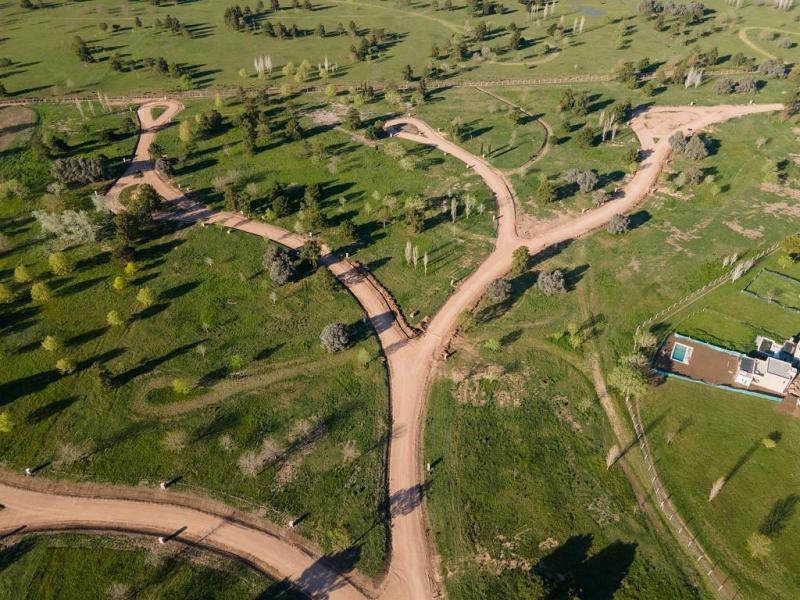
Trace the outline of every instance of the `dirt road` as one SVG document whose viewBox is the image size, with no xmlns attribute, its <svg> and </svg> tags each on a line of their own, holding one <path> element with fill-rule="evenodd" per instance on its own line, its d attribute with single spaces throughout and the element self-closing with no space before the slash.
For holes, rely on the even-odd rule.
<svg viewBox="0 0 800 600">
<path fill-rule="evenodd" d="M 382 294 L 355 273 L 352 264 L 325 251 L 324 262 L 355 296 L 371 321 L 386 356 L 389 371 L 392 424 L 389 458 L 389 490 L 392 525 L 392 551 L 389 571 L 373 594 L 387 599 L 429 599 L 439 595 L 438 575 L 426 530 L 423 508 L 425 481 L 421 461 L 423 413 L 432 369 L 442 355 L 463 311 L 477 305 L 490 282 L 509 271 L 514 249 L 522 245 L 535 252 L 589 233 L 605 225 L 613 215 L 634 210 L 649 193 L 671 152 L 667 140 L 673 130 L 696 131 L 713 123 L 758 112 L 780 110 L 781 105 L 655 108 L 636 116 L 631 124 L 647 156 L 619 199 L 574 218 L 542 223 L 529 238 L 517 234 L 514 193 L 505 176 L 489 164 L 448 140 L 419 119 L 408 117 L 388 121 L 385 128 L 393 135 L 436 147 L 460 160 L 480 175 L 497 197 L 497 239 L 494 251 L 458 288 L 435 315 L 424 334 L 411 340 L 397 323 Z M 298 553 L 292 543 L 276 537 L 266 540 L 246 525 L 229 526 L 188 508 L 164 504 L 46 494 L 0 485 L 0 499 L 8 508 L 0 513 L 0 530 L 7 531 L 26 525 L 47 529 L 67 525 L 99 530 L 115 527 L 136 530 L 145 526 L 167 534 L 179 527 L 188 527 L 183 535 L 204 539 L 208 547 L 243 557 L 297 583 L 300 588 L 314 597 L 362 598 L 365 591 L 332 572 L 307 552 Z M 143 130 L 134 162 L 109 194 L 111 204 L 119 211 L 118 196 L 126 186 L 145 182 L 153 185 L 164 198 L 184 208 L 183 219 L 219 224 L 265 237 L 296 249 L 305 239 L 284 229 L 226 212 L 215 212 L 190 201 L 175 187 L 152 170 L 147 151 L 159 129 L 182 109 L 180 103 L 171 101 L 146 104 L 138 110 Z M 166 105 L 167 111 L 157 119 L 151 119 L 150 108 Z"/>
</svg>

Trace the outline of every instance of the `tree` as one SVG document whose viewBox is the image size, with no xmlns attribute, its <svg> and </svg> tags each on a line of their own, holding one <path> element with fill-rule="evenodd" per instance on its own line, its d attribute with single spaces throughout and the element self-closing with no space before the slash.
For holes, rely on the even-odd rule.
<svg viewBox="0 0 800 600">
<path fill-rule="evenodd" d="M 608 378 L 609 385 L 615 388 L 625 396 L 640 397 L 646 393 L 647 389 L 647 385 L 641 373 L 634 368 L 626 364 L 619 364 L 611 373 Z"/>
<path fill-rule="evenodd" d="M 689 158 L 693 160 L 700 160 L 708 156 L 708 150 L 702 138 L 698 135 L 695 135 L 690 138 L 685 147 L 683 153 Z"/>
<path fill-rule="evenodd" d="M 0 303 L 8 304 L 14 301 L 15 295 L 11 289 L 7 284 L 0 283 Z"/>
<path fill-rule="evenodd" d="M 748 537 L 747 544 L 748 550 L 752 558 L 761 559 L 768 557 L 770 555 L 772 548 L 772 541 L 768 536 L 757 532 L 752 534 Z"/>
<path fill-rule="evenodd" d="M 308 263 L 312 268 L 316 267 L 318 259 L 321 253 L 322 248 L 319 242 L 312 239 L 310 239 L 305 241 L 301 249 L 300 255 L 300 259 Z"/>
<path fill-rule="evenodd" d="M 337 352 L 346 349 L 349 345 L 350 341 L 347 327 L 344 323 L 335 322 L 329 324 L 324 327 L 320 335 L 321 344 L 326 351 L 330 353 Z"/>
<path fill-rule="evenodd" d="M 13 423 L 9 414 L 8 411 L 0 412 L 0 433 L 9 433 L 13 427 Z"/>
<path fill-rule="evenodd" d="M 46 283 L 42 282 L 37 282 L 32 285 L 30 291 L 31 299 L 35 302 L 41 303 L 45 303 L 50 300 L 51 296 L 51 292 L 49 288 Z"/>
<path fill-rule="evenodd" d="M 513 276 L 518 277 L 525 273 L 527 271 L 530 260 L 530 254 L 528 248 L 524 246 L 521 246 L 514 250 L 512 257 L 512 266 L 510 272 Z"/>
<path fill-rule="evenodd" d="M 103 154 L 95 157 L 73 157 L 57 159 L 51 166 L 51 173 L 59 182 L 67 184 L 86 184 L 104 180 L 108 177 L 107 163 L 107 159 Z"/>
<path fill-rule="evenodd" d="M 503 302 L 509 299 L 512 292 L 512 288 L 511 283 L 506 279 L 502 278 L 500 279 L 496 279 L 490 283 L 487 289 L 486 294 L 489 299 L 495 302 Z"/>
<path fill-rule="evenodd" d="M 149 287 L 141 287 L 136 296 L 136 300 L 144 310 L 155 304 L 156 300 L 156 296 Z"/>
<path fill-rule="evenodd" d="M 123 325 L 125 321 L 121 316 L 118 311 L 112 310 L 107 313 L 106 320 L 107 324 L 112 327 L 118 327 Z"/>
<path fill-rule="evenodd" d="M 347 110 L 343 122 L 343 126 L 350 131 L 354 131 L 360 128 L 362 124 L 359 110 L 356 107 L 352 106 Z"/>
<path fill-rule="evenodd" d="M 404 80 L 408 82 L 413 81 L 414 78 L 413 71 L 412 67 L 408 64 L 406 64 L 403 68 L 402 75 Z"/>
<path fill-rule="evenodd" d="M 46 335 L 41 344 L 42 349 L 48 352 L 53 352 L 60 351 L 63 347 L 63 342 L 59 336 L 53 335 Z"/>
<path fill-rule="evenodd" d="M 76 367 L 75 363 L 71 359 L 65 358 L 60 358 L 56 363 L 56 368 L 61 375 L 67 375 L 72 373 L 75 371 Z"/>
<path fill-rule="evenodd" d="M 584 171 L 580 171 L 576 169 L 571 169 L 565 176 L 566 180 L 571 183 L 577 183 L 581 192 L 584 193 L 588 193 L 594 190 L 599 180 L 597 173 L 593 170 Z"/>
<path fill-rule="evenodd" d="M 785 253 L 791 258 L 796 261 L 800 258 L 800 234 L 796 234 L 785 238 L 782 242 L 782 248 Z"/>
<path fill-rule="evenodd" d="M 553 184 L 547 177 L 542 177 L 542 178 L 536 192 L 537 200 L 542 203 L 548 203 L 553 202 L 556 198 L 556 192 Z"/>
<path fill-rule="evenodd" d="M 556 269 L 551 271 L 544 271 L 539 274 L 536 284 L 538 289 L 547 296 L 552 296 L 566 293 L 566 287 L 564 275 L 561 270 Z"/>
<path fill-rule="evenodd" d="M 584 149 L 592 147 L 594 144 L 594 139 L 595 135 L 594 131 L 590 125 L 585 124 L 576 135 L 576 141 L 579 146 Z"/>
<path fill-rule="evenodd" d="M 290 281 L 294 276 L 295 272 L 294 266 L 286 251 L 282 247 L 275 245 L 270 245 L 265 253 L 264 260 L 264 264 L 272 280 L 279 285 L 283 285 Z"/>
<path fill-rule="evenodd" d="M 64 276 L 70 273 L 74 270 L 74 264 L 61 252 L 50 253 L 48 257 L 48 263 L 52 273 L 57 276 Z"/>
<path fill-rule="evenodd" d="M 15 282 L 24 284 L 32 282 L 32 276 L 29 271 L 25 265 L 18 265 L 14 271 L 14 278 Z"/>
<path fill-rule="evenodd" d="M 611 194 L 607 191 L 603 189 L 598 189 L 592 192 L 592 199 L 593 205 L 597 207 L 601 206 L 610 200 Z"/>
<path fill-rule="evenodd" d="M 608 223 L 606 228 L 609 233 L 616 235 L 624 234 L 630 229 L 630 219 L 627 215 L 619 214 L 615 214 Z"/>
<path fill-rule="evenodd" d="M 44 233 L 55 236 L 61 246 L 66 247 L 94 242 L 100 227 L 92 215 L 85 211 L 65 210 L 59 213 L 51 213 L 46 211 L 38 210 L 32 212 Z"/>
<path fill-rule="evenodd" d="M 669 137 L 669 144 L 673 151 L 680 153 L 682 153 L 685 149 L 687 142 L 686 138 L 682 131 L 677 131 Z"/>
</svg>

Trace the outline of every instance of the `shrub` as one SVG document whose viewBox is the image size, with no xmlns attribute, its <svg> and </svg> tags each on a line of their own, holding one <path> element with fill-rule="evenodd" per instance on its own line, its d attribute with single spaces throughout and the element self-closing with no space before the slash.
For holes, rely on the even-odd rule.
<svg viewBox="0 0 800 600">
<path fill-rule="evenodd" d="M 47 335 L 43 340 L 41 344 L 41 348 L 48 352 L 55 352 L 61 350 L 63 347 L 63 343 L 61 339 L 57 336 L 53 335 Z"/>
<path fill-rule="evenodd" d="M 72 373 L 75 371 L 76 367 L 75 363 L 71 360 L 67 358 L 60 358 L 56 363 L 56 368 L 61 375 L 67 375 Z"/>
<path fill-rule="evenodd" d="M 13 302 L 15 296 L 13 292 L 9 286 L 3 283 L 0 283 L 0 302 L 5 304 Z"/>
<path fill-rule="evenodd" d="M 63 183 L 70 183 L 85 184 L 105 180 L 107 177 L 107 158 L 103 155 L 89 158 L 85 157 L 74 157 L 58 159 L 54 162 L 51 168 L 52 175 L 59 181 Z"/>
<path fill-rule="evenodd" d="M 537 287 L 544 295 L 551 296 L 566 293 L 566 288 L 564 275 L 561 270 L 556 269 L 552 271 L 545 271 L 539 274 L 537 281 Z"/>
<path fill-rule="evenodd" d="M 502 302 L 506 300 L 511 296 L 512 290 L 511 283 L 506 279 L 501 278 L 495 280 L 490 283 L 487 289 L 486 294 L 489 299 L 496 302 Z"/>
<path fill-rule="evenodd" d="M 514 250 L 512 260 L 512 265 L 510 273 L 514 276 L 519 276 L 523 274 L 527 271 L 530 258 L 530 254 L 528 248 L 524 246 L 521 246 Z"/>
<path fill-rule="evenodd" d="M 51 296 L 51 292 L 49 288 L 46 283 L 40 282 L 32 284 L 30 292 L 31 298 L 34 302 L 44 303 L 50 300 Z"/>
<path fill-rule="evenodd" d="M 264 257 L 264 264 L 272 280 L 279 285 L 284 285 L 294 277 L 295 269 L 288 254 L 282 247 L 275 245 L 270 245 L 267 250 Z"/>
<path fill-rule="evenodd" d="M 106 320 L 107 324 L 112 327 L 118 327 L 124 324 L 124 320 L 117 310 L 112 310 L 107 313 Z"/>
<path fill-rule="evenodd" d="M 611 219 L 607 225 L 607 231 L 612 234 L 617 235 L 623 234 L 629 230 L 630 226 L 630 220 L 628 216 L 621 214 L 615 214 Z"/>
<path fill-rule="evenodd" d="M 324 327 L 320 335 L 321 344 L 326 351 L 330 353 L 337 352 L 346 349 L 350 342 L 346 324 L 335 322 L 329 324 Z"/>
<path fill-rule="evenodd" d="M 14 280 L 18 283 L 29 283 L 32 281 L 32 277 L 30 273 L 25 265 L 20 265 L 15 268 L 14 273 Z"/>
<path fill-rule="evenodd" d="M 592 194 L 592 201 L 595 206 L 601 206 L 610 200 L 611 195 L 608 191 L 601 189 L 596 189 Z"/>
<path fill-rule="evenodd" d="M 566 181 L 570 183 L 576 183 L 582 193 L 588 193 L 595 189 L 599 180 L 597 173 L 594 170 L 580 171 L 576 169 L 571 169 L 565 176 Z"/>
<path fill-rule="evenodd" d="M 51 271 L 54 275 L 61 276 L 67 275 L 74 270 L 74 265 L 63 253 L 57 252 L 55 253 L 51 253 L 48 257 L 48 263 Z"/>
<path fill-rule="evenodd" d="M 489 338 L 484 342 L 483 347 L 487 350 L 493 352 L 498 352 L 502 347 L 501 342 L 495 338 Z"/>
<path fill-rule="evenodd" d="M 698 135 L 695 135 L 690 138 L 685 147 L 683 153 L 689 158 L 693 160 L 700 160 L 708 156 L 709 152 L 702 138 Z"/>
<path fill-rule="evenodd" d="M 182 378 L 176 378 L 172 380 L 171 385 L 172 389 L 175 394 L 180 396 L 187 395 L 194 389 L 194 385 L 190 382 Z"/>
<path fill-rule="evenodd" d="M 156 299 L 155 295 L 149 287 L 142 287 L 138 292 L 136 297 L 136 301 L 145 309 L 151 306 L 155 303 Z"/>
<path fill-rule="evenodd" d="M 759 66 L 758 71 L 769 78 L 785 78 L 789 69 L 780 60 L 766 60 Z"/>
</svg>

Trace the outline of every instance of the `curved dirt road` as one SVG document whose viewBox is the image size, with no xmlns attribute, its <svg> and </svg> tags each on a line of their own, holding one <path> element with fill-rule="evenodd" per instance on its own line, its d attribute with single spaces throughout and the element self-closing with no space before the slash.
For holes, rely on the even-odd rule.
<svg viewBox="0 0 800 600">
<path fill-rule="evenodd" d="M 326 252 L 323 261 L 341 279 L 362 305 L 377 333 L 389 367 L 392 422 L 389 461 L 389 490 L 392 525 L 392 551 L 389 571 L 375 594 L 387 599 L 432 598 L 439 594 L 437 567 L 433 565 L 422 507 L 425 485 L 421 460 L 423 412 L 432 368 L 455 330 L 461 312 L 477 305 L 490 282 L 508 272 L 514 250 L 523 244 L 533 252 L 585 235 L 606 224 L 614 214 L 633 211 L 648 195 L 670 154 L 667 138 L 675 130 L 696 131 L 711 124 L 744 115 L 782 109 L 782 104 L 737 106 L 654 108 L 633 118 L 631 124 L 647 155 L 619 198 L 575 218 L 543 223 L 529 239 L 517 235 L 513 190 L 503 175 L 489 164 L 442 137 L 424 122 L 411 117 L 390 120 L 385 126 L 393 135 L 436 147 L 462 161 L 482 177 L 498 199 L 496 248 L 477 270 L 464 280 L 433 318 L 424 334 L 410 340 L 377 289 L 354 274 L 352 264 Z M 0 500 L 8 507 L 0 513 L 0 530 L 9 531 L 21 526 L 56 529 L 68 526 L 92 529 L 137 528 L 144 526 L 168 534 L 177 527 L 188 527 L 184 535 L 203 539 L 204 545 L 222 552 L 238 555 L 270 572 L 295 582 L 300 589 L 315 597 L 360 598 L 373 592 L 342 578 L 285 539 L 258 537 L 257 530 L 239 524 L 235 527 L 208 520 L 204 513 L 178 506 L 121 499 L 102 500 L 36 492 L 0 484 Z M 295 248 L 305 239 L 286 230 L 229 213 L 213 211 L 187 200 L 182 193 L 154 172 L 146 154 L 158 130 L 183 108 L 176 102 L 161 102 L 142 106 L 139 111 L 143 131 L 133 164 L 108 195 L 115 203 L 122 188 L 136 183 L 149 182 L 165 198 L 182 206 L 184 219 L 215 223 L 266 237 Z M 152 120 L 150 110 L 153 106 L 167 106 L 167 112 Z M 139 170 L 144 171 L 141 178 L 132 177 Z"/>
</svg>

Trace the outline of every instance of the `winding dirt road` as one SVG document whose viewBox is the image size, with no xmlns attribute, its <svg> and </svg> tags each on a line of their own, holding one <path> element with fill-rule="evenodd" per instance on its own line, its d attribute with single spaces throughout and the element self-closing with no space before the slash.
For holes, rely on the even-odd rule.
<svg viewBox="0 0 800 600">
<path fill-rule="evenodd" d="M 670 153 L 668 137 L 675 130 L 696 131 L 717 122 L 755 113 L 780 110 L 780 104 L 734 106 L 654 108 L 640 114 L 630 122 L 646 156 L 619 198 L 577 217 L 540 223 L 529 238 L 517 235 L 514 192 L 504 175 L 484 161 L 451 142 L 420 120 L 409 116 L 386 122 L 387 131 L 398 137 L 433 146 L 460 160 L 482 177 L 497 198 L 497 237 L 495 249 L 471 276 L 467 277 L 432 319 L 425 333 L 412 339 L 387 304 L 384 291 L 360 277 L 352 264 L 324 250 L 323 262 L 345 284 L 364 309 L 379 338 L 389 369 L 392 424 L 388 467 L 392 546 L 391 560 L 387 575 L 376 588 L 358 584 L 358 575 L 346 579 L 326 565 L 313 550 L 299 548 L 289 535 L 268 535 L 253 525 L 229 522 L 224 515 L 170 503 L 168 492 L 157 502 L 137 497 L 91 498 L 77 490 L 68 495 L 58 490 L 29 490 L 20 482 L 0 484 L 0 501 L 7 506 L 0 513 L 0 531 L 10 532 L 20 527 L 39 529 L 80 528 L 98 530 L 125 530 L 166 535 L 184 526 L 183 539 L 199 541 L 208 549 L 239 556 L 271 574 L 289 580 L 311 596 L 323 598 L 361 598 L 372 595 L 390 599 L 426 599 L 442 594 L 423 512 L 425 481 L 421 461 L 423 413 L 433 367 L 456 329 L 460 313 L 478 304 L 488 284 L 510 270 L 513 250 L 525 245 L 532 253 L 583 236 L 605 225 L 615 214 L 633 211 L 650 193 Z M 191 201 L 153 170 L 147 152 L 158 131 L 183 108 L 174 100 L 143 105 L 138 112 L 143 130 L 132 165 L 109 193 L 110 204 L 119 211 L 119 192 L 131 185 L 148 182 L 166 199 L 183 208 L 182 219 L 215 223 L 267 238 L 296 249 L 305 239 L 283 229 L 230 213 L 213 211 Z M 153 120 L 150 110 L 158 105 L 168 110 Z"/>
</svg>

